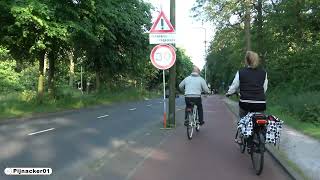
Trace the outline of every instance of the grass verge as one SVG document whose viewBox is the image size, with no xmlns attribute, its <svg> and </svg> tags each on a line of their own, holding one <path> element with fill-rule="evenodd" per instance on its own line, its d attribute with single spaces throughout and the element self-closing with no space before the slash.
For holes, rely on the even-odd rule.
<svg viewBox="0 0 320 180">
<path fill-rule="evenodd" d="M 276 116 L 285 122 L 285 124 L 301 132 L 318 140 L 320 140 L 320 125 L 317 119 L 319 115 L 317 109 L 312 109 L 308 108 L 318 106 L 318 103 L 314 102 L 319 100 L 319 92 L 305 92 L 298 95 L 293 95 L 282 91 L 282 94 L 278 93 L 272 93 L 270 100 L 267 106 L 267 114 L 271 114 Z M 239 101 L 239 97 L 235 96 L 231 96 L 230 99 L 237 102 Z"/>
<path fill-rule="evenodd" d="M 318 126 L 312 123 L 308 122 L 299 121 L 297 117 L 293 114 L 291 114 L 283 110 L 282 107 L 274 105 L 270 105 L 269 107 L 268 105 L 268 114 L 272 114 L 278 117 L 286 123 L 284 124 L 286 124 L 295 129 L 307 135 L 315 138 L 319 140 L 320 140 L 320 126 Z"/>
<path fill-rule="evenodd" d="M 36 93 L 31 91 L 19 93 L 15 93 L 4 95 L 0 97 L 0 120 L 12 118 L 28 117 L 32 117 L 33 115 L 45 113 L 55 112 L 74 109 L 84 108 L 97 105 L 105 105 L 114 103 L 119 102 L 126 102 L 131 101 L 142 100 L 148 98 L 160 97 L 160 94 L 156 92 L 149 92 L 142 90 L 131 89 L 122 90 L 104 91 L 97 93 L 86 94 L 82 94 L 78 91 L 71 90 L 73 91 L 68 90 L 57 92 L 57 95 L 53 98 L 49 96 L 45 96 L 42 104 L 39 104 L 36 97 Z"/>
</svg>

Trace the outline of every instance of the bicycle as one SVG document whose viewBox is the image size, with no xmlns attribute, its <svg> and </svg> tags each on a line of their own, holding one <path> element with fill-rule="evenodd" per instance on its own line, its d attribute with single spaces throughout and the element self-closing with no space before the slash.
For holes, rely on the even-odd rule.
<svg viewBox="0 0 320 180">
<path fill-rule="evenodd" d="M 187 129 L 187 136 L 189 140 L 191 140 L 193 135 L 194 129 L 198 132 L 200 131 L 200 125 L 199 121 L 198 110 L 196 104 L 195 104 L 191 102 L 192 108 L 187 108 L 187 119 L 189 123 L 188 122 Z"/>
<path fill-rule="evenodd" d="M 236 138 L 236 143 L 238 143 L 240 148 L 240 153 L 244 153 L 246 146 L 248 147 L 248 153 L 250 154 L 254 170 L 255 170 L 256 175 L 260 175 L 261 174 L 263 170 L 264 160 L 264 152 L 266 151 L 265 147 L 266 137 L 266 130 L 268 122 L 267 117 L 264 113 L 253 112 L 254 114 L 252 117 L 253 128 L 251 129 L 253 130 L 252 135 L 247 138 L 246 139 L 242 133 L 241 134 L 241 130 L 238 126 L 235 140 Z"/>
<path fill-rule="evenodd" d="M 266 135 L 268 122 L 267 117 L 265 114 L 258 112 L 247 112 L 249 113 L 253 113 L 252 120 L 252 135 L 246 138 L 242 133 L 240 127 L 237 128 L 237 130 L 235 138 L 235 142 L 239 145 L 241 154 L 242 153 L 244 153 L 247 146 L 248 153 L 250 154 L 253 167 L 255 171 L 256 175 L 260 175 L 262 173 L 264 164 L 264 153 L 266 150 L 265 146 L 266 140 Z M 232 95 L 227 95 L 227 97 L 228 97 Z"/>
</svg>

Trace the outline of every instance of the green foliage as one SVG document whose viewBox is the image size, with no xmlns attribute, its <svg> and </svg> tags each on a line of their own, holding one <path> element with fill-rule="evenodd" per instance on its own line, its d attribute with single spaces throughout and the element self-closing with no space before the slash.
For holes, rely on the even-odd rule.
<svg viewBox="0 0 320 180">
<path fill-rule="evenodd" d="M 27 64 L 25 68 L 18 74 L 20 74 L 19 83 L 22 87 L 23 85 L 23 90 L 27 90 L 36 91 L 37 84 L 38 68 L 38 63 L 33 63 L 35 64 Z"/>
<path fill-rule="evenodd" d="M 320 98 L 320 92 L 318 91 L 304 92 L 294 92 L 295 90 L 288 91 L 287 89 L 279 89 L 279 88 L 274 90 L 269 94 L 268 98 L 271 105 L 272 106 L 279 106 L 285 111 L 288 113 L 298 117 L 298 120 L 305 122 L 310 122 L 316 125 L 320 125 L 320 104 L 319 106 Z"/>
<path fill-rule="evenodd" d="M 13 93 L 12 97 L 1 97 L 9 101 L 1 106 L 4 110 L 0 113 L 7 114 L 22 114 L 26 111 L 35 111 L 39 112 L 62 107 L 82 107 L 92 104 L 104 103 L 104 99 L 113 99 L 113 92 L 118 92 L 119 97 L 125 96 L 129 99 L 135 99 L 142 94 L 146 94 L 143 89 L 157 89 L 158 85 L 162 83 L 162 72 L 153 67 L 149 59 L 149 55 L 151 47 L 148 42 L 148 35 L 146 31 L 151 27 L 151 5 L 142 0 L 88 0 L 84 1 L 46 0 L 29 0 L 19 1 L 1 0 L 0 6 L 0 94 Z M 177 49 L 177 77 L 179 81 L 190 73 L 192 66 L 190 59 L 183 50 Z M 76 83 L 80 81 L 81 69 L 85 88 L 87 82 L 92 83 L 90 94 L 85 96 L 76 88 Z M 37 80 L 40 76 L 44 80 L 44 84 Z M 72 58 L 75 66 L 71 66 L 70 59 Z M 122 89 L 130 89 L 130 94 Z M 38 102 L 43 102 L 43 106 L 38 106 Z M 101 90 L 105 94 L 100 94 L 97 90 Z M 38 90 L 38 96 L 34 93 Z M 132 90 L 133 86 L 137 90 Z M 45 90 L 43 94 L 41 89 Z"/>
<path fill-rule="evenodd" d="M 15 62 L 11 61 L 4 61 L 0 62 L 0 92 L 5 93 L 11 92 L 14 91 L 18 91 L 23 89 L 23 85 L 20 84 L 20 74 L 15 72 L 14 70 L 15 66 Z"/>
<path fill-rule="evenodd" d="M 16 67 L 16 62 L 14 61 L 4 61 L 0 62 L 0 92 L 2 93 L 6 93 L 16 91 L 31 90 L 35 90 L 36 84 L 35 85 L 37 74 L 37 70 L 35 66 L 31 64 L 20 72 L 20 73 L 15 71 Z"/>
<path fill-rule="evenodd" d="M 305 122 L 319 126 L 320 109 L 318 104 L 320 100 L 319 94 L 320 90 L 320 84 L 319 80 L 320 74 L 320 34 L 319 36 L 320 24 L 319 18 L 320 16 L 320 1 L 287 1 L 283 0 L 275 1 L 269 1 L 261 0 L 263 13 L 260 23 L 257 14 L 259 8 L 256 0 L 252 7 L 252 26 L 251 30 L 253 51 L 260 53 L 262 61 L 262 67 L 266 69 L 268 73 L 269 85 L 268 103 L 271 108 L 276 107 L 282 111 L 296 118 L 300 123 Z M 209 18 L 216 18 L 217 30 L 214 40 L 211 42 L 210 53 L 207 58 L 208 73 L 209 81 L 217 88 L 222 88 L 222 82 L 226 83 L 223 88 L 226 88 L 232 81 L 237 70 L 243 67 L 244 51 L 244 31 L 242 23 L 243 9 L 236 1 L 226 1 L 216 0 L 205 3 L 207 0 L 198 0 L 199 5 L 195 9 L 202 9 Z M 232 16 L 237 17 L 233 24 L 230 24 L 229 19 Z"/>
<path fill-rule="evenodd" d="M 289 125 L 294 128 L 302 132 L 315 138 L 320 139 L 320 126 L 306 121 L 302 121 L 296 120 L 300 118 L 291 113 L 289 113 L 285 110 L 284 110 L 282 106 L 274 105 L 270 106 L 268 106 L 268 114 L 273 114 L 285 121 L 285 124 Z"/>
<path fill-rule="evenodd" d="M 193 63 L 191 62 L 191 58 L 186 55 L 185 50 L 178 48 L 176 54 L 176 63 L 177 81 L 178 84 L 186 77 L 191 74 L 193 67 Z"/>
<path fill-rule="evenodd" d="M 237 70 L 243 65 L 243 61 L 244 57 L 242 52 L 243 52 L 241 45 L 241 39 L 242 33 L 237 29 L 227 27 L 221 29 L 217 31 L 215 39 L 211 44 L 211 51 L 207 59 L 207 63 L 208 69 L 207 73 L 209 82 L 216 88 L 221 88 L 223 81 L 225 84 L 225 88 L 228 83 L 232 81 Z"/>
<path fill-rule="evenodd" d="M 9 56 L 8 52 L 9 54 L 9 52 L 6 48 L 0 45 L 0 60 L 7 59 Z"/>
</svg>

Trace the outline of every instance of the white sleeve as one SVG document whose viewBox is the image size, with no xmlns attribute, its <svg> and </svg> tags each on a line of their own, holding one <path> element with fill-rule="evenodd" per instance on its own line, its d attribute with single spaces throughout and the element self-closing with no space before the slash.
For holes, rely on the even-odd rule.
<svg viewBox="0 0 320 180">
<path fill-rule="evenodd" d="M 268 83 L 267 72 L 266 75 L 263 87 L 264 87 L 264 92 L 266 93 L 268 87 Z"/>
<path fill-rule="evenodd" d="M 209 89 L 207 85 L 205 80 L 203 78 L 202 80 L 202 84 L 201 82 L 202 89 L 204 92 L 209 93 Z"/>
<path fill-rule="evenodd" d="M 228 94 L 232 94 L 236 92 L 238 90 L 240 82 L 239 79 L 239 72 L 237 72 L 233 81 L 230 87 L 229 88 L 228 92 L 226 93 Z"/>
</svg>

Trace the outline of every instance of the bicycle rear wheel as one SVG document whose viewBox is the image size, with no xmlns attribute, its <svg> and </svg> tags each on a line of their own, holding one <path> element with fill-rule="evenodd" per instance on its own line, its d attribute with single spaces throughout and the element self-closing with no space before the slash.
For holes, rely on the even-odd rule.
<svg viewBox="0 0 320 180">
<path fill-rule="evenodd" d="M 265 143 L 265 139 L 262 133 L 260 132 L 258 133 L 254 133 L 253 136 L 251 151 L 251 156 L 253 167 L 255 171 L 256 175 L 260 175 L 262 173 L 263 169 L 264 161 Z"/>
<path fill-rule="evenodd" d="M 201 124 L 197 123 L 195 128 L 198 133 L 200 130 L 200 125 Z"/>
<path fill-rule="evenodd" d="M 187 118 L 188 116 L 189 123 L 187 127 L 187 136 L 189 140 L 191 140 L 193 135 L 193 128 L 192 124 L 193 122 L 192 115 L 189 111 Z"/>
<path fill-rule="evenodd" d="M 198 113 L 198 109 L 197 111 L 196 114 L 195 118 L 196 116 L 195 122 L 197 123 L 195 124 L 196 126 L 195 128 L 198 133 L 200 130 L 200 125 Z"/>
</svg>

